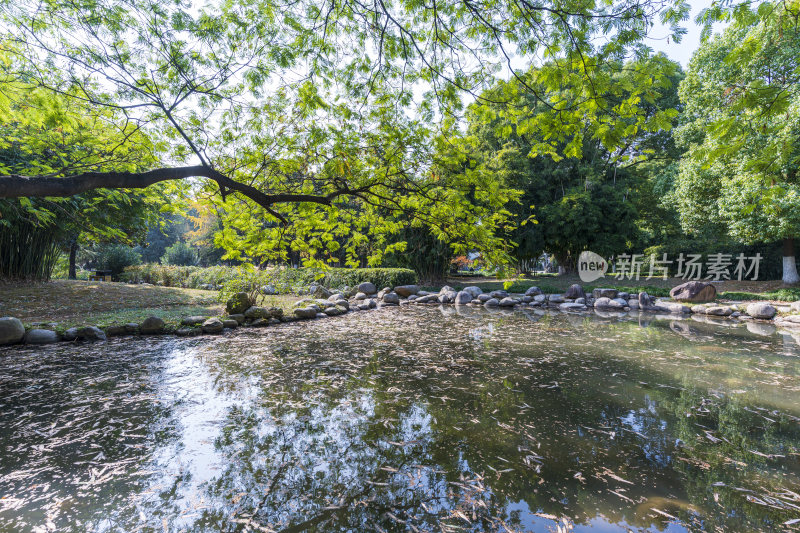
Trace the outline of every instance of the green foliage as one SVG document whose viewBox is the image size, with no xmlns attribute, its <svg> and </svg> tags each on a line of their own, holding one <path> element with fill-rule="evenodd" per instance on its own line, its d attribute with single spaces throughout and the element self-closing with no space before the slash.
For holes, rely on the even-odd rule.
<svg viewBox="0 0 800 533">
<path fill-rule="evenodd" d="M 291 293 L 307 287 L 313 283 L 321 284 L 327 287 L 340 288 L 347 286 L 353 287 L 362 282 L 370 281 L 380 288 L 417 283 L 417 275 L 413 270 L 396 268 L 367 268 L 359 269 L 333 268 L 324 270 L 307 268 L 292 268 L 280 267 L 257 269 L 252 265 L 207 267 L 163 265 L 150 263 L 126 268 L 122 280 L 134 283 L 146 283 L 185 288 L 199 288 L 205 285 L 220 287 L 228 284 L 228 292 L 236 292 L 234 281 L 244 279 L 245 286 L 256 284 L 260 286 L 273 285 L 278 293 Z"/>
<path fill-rule="evenodd" d="M 181 266 L 192 266 L 197 264 L 198 258 L 196 251 L 186 243 L 182 241 L 179 241 L 174 244 L 166 248 L 161 260 L 162 264 Z"/>
<path fill-rule="evenodd" d="M 775 290 L 761 293 L 756 293 L 740 291 L 726 291 L 719 294 L 719 297 L 732 300 L 773 300 L 787 302 L 792 302 L 800 300 L 800 288 L 783 288 Z"/>
<path fill-rule="evenodd" d="M 94 262 L 99 269 L 106 270 L 110 270 L 114 279 L 119 279 L 120 276 L 127 268 L 141 263 L 141 257 L 137 251 L 128 246 L 120 244 L 110 244 L 106 245 L 101 245 L 97 250 Z"/>
</svg>

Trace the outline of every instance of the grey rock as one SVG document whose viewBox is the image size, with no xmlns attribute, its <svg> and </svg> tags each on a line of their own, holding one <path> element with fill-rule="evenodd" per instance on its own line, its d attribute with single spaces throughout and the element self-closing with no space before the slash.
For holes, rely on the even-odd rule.
<svg viewBox="0 0 800 533">
<path fill-rule="evenodd" d="M 585 305 L 586 301 L 586 299 L 584 298 L 577 298 L 574 303 L 578 304 Z"/>
<path fill-rule="evenodd" d="M 334 305 L 345 308 L 346 310 L 350 310 L 350 305 L 348 301 L 344 299 L 342 299 L 334 301 Z"/>
<path fill-rule="evenodd" d="M 229 319 L 235 320 L 239 325 L 243 324 L 246 320 L 246 318 L 244 314 L 232 314 L 234 315 L 229 315 Z"/>
<path fill-rule="evenodd" d="M 792 302 L 790 306 L 791 310 L 794 312 L 800 312 L 800 300 L 797 301 L 793 302 Z"/>
<path fill-rule="evenodd" d="M 559 294 L 549 294 L 551 295 L 547 295 L 547 300 L 549 304 L 560 304 L 565 302 L 565 300 L 563 296 Z"/>
<path fill-rule="evenodd" d="M 455 300 L 455 304 L 460 305 L 464 305 L 470 303 L 474 298 L 471 292 L 464 290 L 457 292 Z"/>
<path fill-rule="evenodd" d="M 655 301 L 653 297 L 652 297 L 646 292 L 640 292 L 638 296 L 638 301 L 639 307 L 644 309 L 653 305 Z"/>
<path fill-rule="evenodd" d="M 727 316 L 731 315 L 733 311 L 730 307 L 724 306 L 714 306 L 706 308 L 706 315 L 719 316 Z"/>
<path fill-rule="evenodd" d="M 120 336 L 128 334 L 128 328 L 124 325 L 111 325 L 113 326 L 108 326 L 105 330 L 106 335 L 110 337 L 111 336 Z M 138 324 L 137 327 L 138 330 Z"/>
<path fill-rule="evenodd" d="M 0 320 L 0 345 L 11 344 L 18 343 L 22 341 L 25 335 L 25 330 L 24 326 L 20 320 L 14 317 L 2 317 Z"/>
<path fill-rule="evenodd" d="M 264 307 L 255 306 L 251 306 L 244 312 L 244 316 L 249 319 L 265 318 L 266 320 L 272 316 L 269 309 Z"/>
<path fill-rule="evenodd" d="M 24 344 L 47 344 L 54 343 L 59 341 L 59 336 L 55 331 L 43 329 L 31 329 L 24 334 Z"/>
<path fill-rule="evenodd" d="M 139 325 L 136 323 L 127 323 L 124 325 L 127 334 L 138 334 L 139 332 Z"/>
<path fill-rule="evenodd" d="M 706 314 L 707 307 L 705 305 L 697 304 L 698 305 L 691 306 L 690 311 L 694 314 Z"/>
<path fill-rule="evenodd" d="M 515 299 L 510 297 L 506 297 L 500 300 L 498 305 L 501 307 L 512 307 L 518 303 L 519 302 Z"/>
<path fill-rule="evenodd" d="M 244 313 L 252 304 L 247 293 L 245 292 L 240 292 L 233 295 L 226 303 L 226 310 L 228 314 L 233 314 Z"/>
<path fill-rule="evenodd" d="M 332 294 L 332 292 L 324 286 L 318 285 L 313 288 L 310 294 L 316 298 L 322 298 L 322 299 L 330 297 Z"/>
<path fill-rule="evenodd" d="M 629 298 L 630 300 L 630 294 L 627 292 L 619 292 L 617 296 L 617 298 L 620 298 L 627 301 Z"/>
<path fill-rule="evenodd" d="M 368 299 L 366 294 L 362 292 L 358 292 L 354 297 L 355 300 L 359 300 L 359 301 Z"/>
<path fill-rule="evenodd" d="M 490 299 L 485 302 L 484 301 L 484 306 L 487 307 L 499 307 L 499 305 L 500 301 L 498 299 L 494 298 L 490 298 Z"/>
<path fill-rule="evenodd" d="M 383 302 L 387 304 L 399 304 L 400 298 L 399 294 L 392 292 L 388 292 L 390 293 L 385 294 L 383 298 Z"/>
<path fill-rule="evenodd" d="M 276 295 L 277 291 L 273 285 L 269 284 L 262 287 L 261 288 L 261 293 L 265 295 Z"/>
<path fill-rule="evenodd" d="M 587 306 L 582 303 L 572 302 L 574 303 L 563 303 L 558 306 L 561 311 L 582 311 L 587 309 Z"/>
<path fill-rule="evenodd" d="M 181 321 L 181 325 L 186 326 L 196 326 L 200 325 L 210 317 L 204 316 L 190 316 L 188 317 L 184 317 Z"/>
<path fill-rule="evenodd" d="M 627 305 L 630 309 L 634 310 L 638 310 L 639 308 L 639 303 L 638 299 L 631 298 L 627 300 Z"/>
<path fill-rule="evenodd" d="M 585 298 L 585 292 L 580 284 L 572 284 L 567 290 L 564 295 L 565 298 L 570 299 Z"/>
<path fill-rule="evenodd" d="M 541 293 L 534 295 L 534 301 L 538 303 L 543 303 L 547 300 L 547 296 Z"/>
<path fill-rule="evenodd" d="M 362 311 L 365 311 L 370 309 L 370 305 L 367 303 L 363 303 L 358 305 L 358 309 Z"/>
<path fill-rule="evenodd" d="M 99 328 L 95 326 L 88 326 L 86 327 L 78 328 L 76 332 L 76 337 L 79 339 L 93 341 L 106 340 L 106 336 L 104 332 Z"/>
<path fill-rule="evenodd" d="M 369 299 L 368 301 L 368 305 L 369 309 L 375 309 L 377 306 L 377 301 L 374 299 Z"/>
<path fill-rule="evenodd" d="M 489 293 L 491 297 L 499 300 L 505 298 L 509 296 L 508 292 L 504 290 L 496 290 Z"/>
<path fill-rule="evenodd" d="M 357 287 L 358 291 L 367 295 L 371 295 L 377 293 L 377 288 L 373 283 L 369 282 L 362 282 Z"/>
<path fill-rule="evenodd" d="M 619 297 L 615 298 L 612 299 L 624 307 L 628 305 L 628 303 L 626 299 Z"/>
<path fill-rule="evenodd" d="M 326 318 L 329 316 L 324 313 L 320 312 L 321 313 L 317 313 L 315 318 Z"/>
<path fill-rule="evenodd" d="M 336 307 L 331 307 L 324 310 L 324 314 L 328 316 L 337 316 L 348 313 L 346 308 L 339 306 L 334 306 Z"/>
<path fill-rule="evenodd" d="M 74 327 L 66 330 L 63 336 L 63 340 L 68 341 L 73 341 L 77 340 L 78 327 Z"/>
<path fill-rule="evenodd" d="M 202 323 L 202 331 L 207 334 L 212 334 L 221 333 L 224 328 L 224 324 L 219 318 L 213 317 L 206 320 Z"/>
<path fill-rule="evenodd" d="M 345 296 L 341 293 L 337 292 L 328 297 L 328 301 L 335 302 L 339 300 L 343 300 Z"/>
<path fill-rule="evenodd" d="M 683 305 L 679 303 L 671 302 L 659 302 L 651 308 L 653 310 L 667 313 L 676 314 L 687 314 L 691 313 L 691 309 L 687 306 Z"/>
<path fill-rule="evenodd" d="M 445 285 L 439 290 L 439 294 L 442 294 L 451 292 L 455 292 L 455 289 L 452 287 Z"/>
<path fill-rule="evenodd" d="M 609 288 L 597 288 L 592 291 L 592 296 L 596 299 L 602 298 L 606 298 L 613 299 L 617 297 L 619 292 L 617 289 Z"/>
<path fill-rule="evenodd" d="M 524 295 L 529 296 L 534 296 L 541 295 L 542 293 L 541 289 L 537 287 L 533 286 L 532 286 L 525 291 Z"/>
<path fill-rule="evenodd" d="M 491 296 L 488 294 L 483 293 L 479 295 L 478 294 L 477 299 L 480 301 L 478 302 L 484 303 L 491 299 Z"/>
<path fill-rule="evenodd" d="M 713 301 L 716 296 L 716 289 L 713 284 L 699 281 L 690 281 L 674 287 L 670 291 L 670 297 L 679 302 L 686 302 L 697 303 Z"/>
<path fill-rule="evenodd" d="M 533 297 L 531 296 L 527 296 L 523 295 L 520 300 L 524 303 L 529 303 L 533 301 Z"/>
<path fill-rule="evenodd" d="M 596 299 L 593 306 L 597 309 L 606 310 L 624 310 L 625 305 L 614 299 L 607 297 L 603 297 L 601 296 Z"/>
<path fill-rule="evenodd" d="M 476 298 L 483 293 L 482 289 L 476 286 L 468 286 L 463 289 L 463 291 L 469 293 L 472 297 L 473 299 Z"/>
<path fill-rule="evenodd" d="M 302 308 L 298 308 L 294 310 L 294 314 L 296 317 L 304 319 L 313 318 L 317 316 L 317 308 L 313 307 L 306 307 Z"/>
<path fill-rule="evenodd" d="M 229 318 L 227 319 L 223 319 L 222 321 L 224 328 L 233 329 L 237 328 L 239 326 L 239 322 L 238 321 L 234 319 Z"/>
<path fill-rule="evenodd" d="M 748 305 L 746 310 L 747 314 L 754 318 L 770 320 L 776 315 L 777 311 L 775 307 L 767 303 L 761 302 L 756 302 Z"/>
<path fill-rule="evenodd" d="M 250 328 L 251 327 L 267 327 L 273 319 L 259 318 L 257 318 L 248 324 Z"/>
<path fill-rule="evenodd" d="M 160 318 L 152 316 L 143 321 L 139 326 L 140 333 L 145 334 L 159 334 L 163 333 L 165 325 L 164 321 Z"/>
<path fill-rule="evenodd" d="M 400 296 L 406 298 L 410 296 L 418 293 L 419 289 L 419 285 L 405 285 L 401 286 L 394 287 L 394 292 Z"/>
</svg>

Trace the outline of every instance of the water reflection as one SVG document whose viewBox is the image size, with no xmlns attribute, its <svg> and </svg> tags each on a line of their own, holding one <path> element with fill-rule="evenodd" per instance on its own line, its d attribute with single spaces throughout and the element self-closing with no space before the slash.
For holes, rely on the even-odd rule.
<svg viewBox="0 0 800 533">
<path fill-rule="evenodd" d="M 478 308 L 428 306 L 385 310 L 212 338 L 115 340 L 104 344 L 6 350 L 0 360 L 0 447 L 0 531 L 555 531 L 757 531 L 793 528 L 800 515 L 800 414 L 797 345 L 753 322 L 720 329 L 716 324 L 645 316 L 590 317 L 540 311 L 490 313 Z"/>
</svg>

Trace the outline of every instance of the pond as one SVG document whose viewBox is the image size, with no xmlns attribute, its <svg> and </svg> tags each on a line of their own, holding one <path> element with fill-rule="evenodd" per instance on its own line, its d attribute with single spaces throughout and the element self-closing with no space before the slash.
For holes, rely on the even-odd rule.
<svg viewBox="0 0 800 533">
<path fill-rule="evenodd" d="M 525 312 L 494 312 L 418 306 L 349 314 L 342 317 L 194 339 L 159 337 L 118 339 L 104 343 L 0 350 L 0 532 L 91 531 L 560 531 L 744 531 L 789 530 L 800 527 L 800 350 L 795 339 L 768 326 L 727 321 L 727 327 L 688 320 L 601 317 Z"/>
</svg>

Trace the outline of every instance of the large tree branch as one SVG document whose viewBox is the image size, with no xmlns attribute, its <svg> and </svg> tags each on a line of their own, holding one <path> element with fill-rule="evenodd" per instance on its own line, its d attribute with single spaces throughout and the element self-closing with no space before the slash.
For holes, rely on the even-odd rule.
<svg viewBox="0 0 800 533">
<path fill-rule="evenodd" d="M 127 172 L 86 172 L 67 177 L 31 177 L 19 175 L 0 176 L 0 198 L 27 197 L 66 197 L 76 195 L 90 190 L 102 188 L 115 189 L 119 188 L 132 189 L 144 188 L 163 181 L 186 179 L 196 177 L 212 179 L 223 189 L 239 192 L 271 212 L 270 206 L 277 203 L 296 202 L 309 202 L 330 205 L 333 199 L 344 194 L 349 194 L 349 190 L 339 190 L 327 195 L 316 195 L 287 193 L 267 194 L 249 185 L 234 180 L 214 169 L 204 165 L 162 168 L 139 173 Z"/>
</svg>

